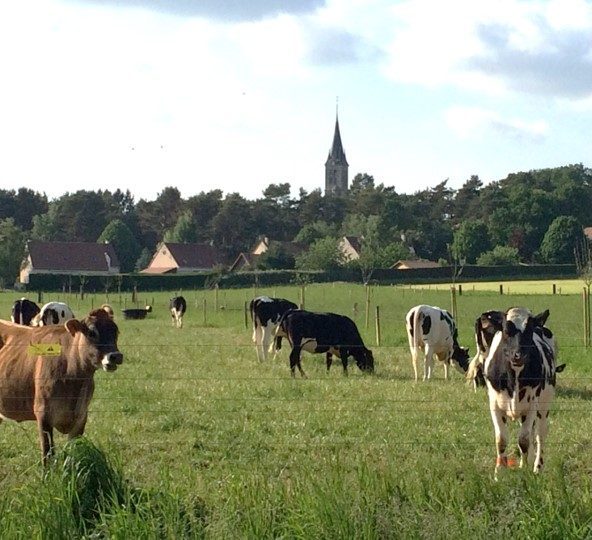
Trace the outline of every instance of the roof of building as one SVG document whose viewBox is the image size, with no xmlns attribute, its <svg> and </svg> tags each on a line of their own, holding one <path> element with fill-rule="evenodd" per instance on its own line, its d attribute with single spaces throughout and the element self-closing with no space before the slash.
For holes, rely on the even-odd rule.
<svg viewBox="0 0 592 540">
<path fill-rule="evenodd" d="M 436 268 L 440 266 L 437 262 L 431 261 L 424 259 L 411 259 L 407 260 L 400 260 L 393 264 L 390 268 L 403 270 L 408 269 L 433 268 Z"/>
<path fill-rule="evenodd" d="M 347 235 L 343 237 L 357 253 L 360 253 L 362 248 L 362 237 L 358 236 L 349 236 Z"/>
<path fill-rule="evenodd" d="M 118 258 L 112 245 L 108 243 L 74 242 L 49 242 L 32 240 L 27 243 L 27 250 L 34 270 L 81 271 L 106 272 L 120 266 Z"/>
<path fill-rule="evenodd" d="M 214 247 L 208 244 L 200 243 L 189 243 L 185 244 L 181 243 L 164 242 L 171 255 L 177 263 L 179 267 L 194 268 L 212 268 L 222 262 L 222 258 L 218 250 Z"/>
<path fill-rule="evenodd" d="M 176 273 L 177 269 L 177 267 L 148 267 L 140 271 L 140 273 L 147 274 L 161 274 Z"/>
<path fill-rule="evenodd" d="M 229 268 L 229 272 L 237 271 L 246 268 L 251 268 L 255 266 L 257 260 L 262 256 L 259 254 L 241 252 L 237 257 L 233 263 Z"/>
</svg>

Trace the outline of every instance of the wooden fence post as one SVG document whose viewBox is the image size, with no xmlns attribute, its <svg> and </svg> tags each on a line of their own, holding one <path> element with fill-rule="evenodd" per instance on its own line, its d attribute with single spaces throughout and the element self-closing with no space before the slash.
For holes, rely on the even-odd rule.
<svg viewBox="0 0 592 540">
<path fill-rule="evenodd" d="M 381 346 L 381 338 L 380 317 L 380 309 L 378 305 L 375 308 L 375 316 L 376 338 L 376 346 L 379 347 Z"/>
<path fill-rule="evenodd" d="M 499 287 L 499 291 L 500 295 L 501 295 L 505 294 L 503 292 L 503 284 L 500 284 Z"/>
<path fill-rule="evenodd" d="M 203 300 L 203 321 L 204 327 L 207 323 L 207 301 L 205 297 Z"/>
<path fill-rule="evenodd" d="M 590 313 L 589 292 L 587 288 L 588 287 L 584 287 L 582 292 L 583 308 L 584 339 L 584 346 L 589 348 L 590 344 Z"/>
<path fill-rule="evenodd" d="M 367 331 L 369 327 L 370 307 L 370 286 L 366 285 L 366 296 L 365 317 L 365 327 Z"/>
<path fill-rule="evenodd" d="M 245 329 L 248 329 L 248 303 L 246 300 L 244 303 L 244 319 Z"/>
<path fill-rule="evenodd" d="M 302 284 L 300 290 L 300 309 L 305 309 L 305 286 L 306 285 Z"/>
<path fill-rule="evenodd" d="M 453 284 L 451 287 L 451 306 L 452 315 L 456 320 L 457 312 L 457 305 L 456 292 L 456 288 Z"/>
</svg>

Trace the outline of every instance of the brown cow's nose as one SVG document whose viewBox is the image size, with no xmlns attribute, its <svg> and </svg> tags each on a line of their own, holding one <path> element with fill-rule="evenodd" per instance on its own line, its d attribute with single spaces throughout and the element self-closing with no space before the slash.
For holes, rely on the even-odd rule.
<svg viewBox="0 0 592 540">
<path fill-rule="evenodd" d="M 118 352 L 112 352 L 107 355 L 107 359 L 109 362 L 113 362 L 117 364 L 122 364 L 123 360 L 123 355 L 121 352 L 117 351 Z"/>
</svg>

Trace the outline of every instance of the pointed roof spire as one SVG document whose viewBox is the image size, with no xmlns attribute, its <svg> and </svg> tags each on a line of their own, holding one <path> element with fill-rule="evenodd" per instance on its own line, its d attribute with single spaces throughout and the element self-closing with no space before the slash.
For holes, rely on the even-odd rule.
<svg viewBox="0 0 592 540">
<path fill-rule="evenodd" d="M 337 96 L 336 109 L 336 119 L 334 136 L 332 146 L 329 153 L 328 159 L 331 160 L 331 159 L 337 162 L 341 162 L 347 165 L 347 162 L 341 139 L 338 117 L 338 98 Z"/>
</svg>

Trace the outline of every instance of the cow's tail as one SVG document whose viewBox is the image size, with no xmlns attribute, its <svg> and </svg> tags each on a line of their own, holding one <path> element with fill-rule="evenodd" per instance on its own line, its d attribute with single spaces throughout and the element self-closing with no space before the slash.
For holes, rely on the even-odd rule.
<svg viewBox="0 0 592 540">
<path fill-rule="evenodd" d="M 418 360 L 419 352 L 419 330 L 424 318 L 424 314 L 420 306 L 414 311 L 411 323 L 411 328 L 410 343 L 412 358 L 415 367 Z"/>
<path fill-rule="evenodd" d="M 284 327 L 287 316 L 290 313 L 295 310 L 291 309 L 283 313 L 278 321 L 273 333 L 273 338 L 270 344 L 269 353 L 275 353 L 281 349 L 281 343 L 282 337 L 287 336 L 287 332 L 285 332 Z"/>
</svg>

